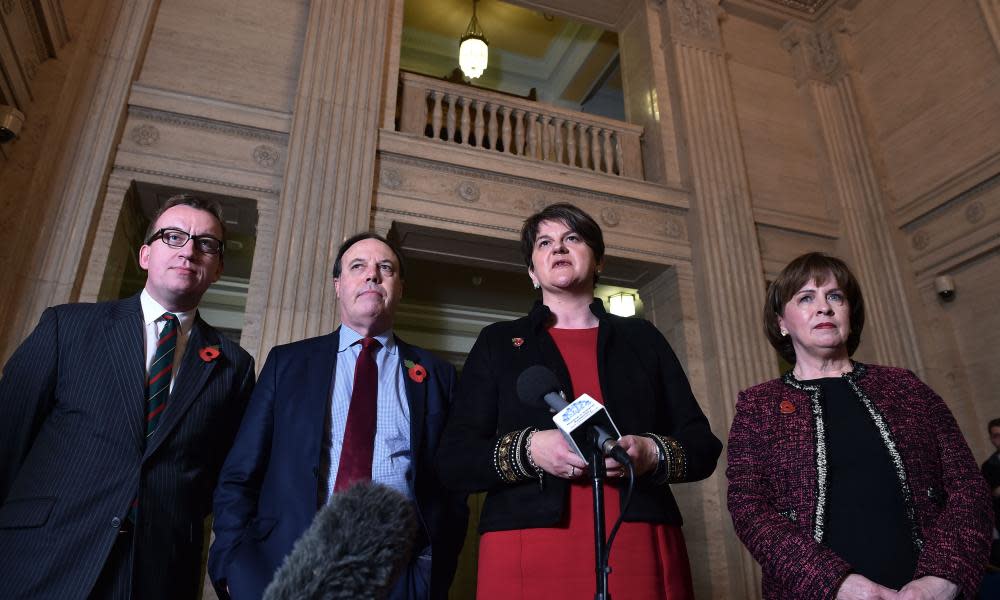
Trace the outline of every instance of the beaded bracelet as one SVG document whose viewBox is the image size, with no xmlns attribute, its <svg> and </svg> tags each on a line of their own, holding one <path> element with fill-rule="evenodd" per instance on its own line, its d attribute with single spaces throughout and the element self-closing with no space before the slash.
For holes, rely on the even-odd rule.
<svg viewBox="0 0 1000 600">
<path fill-rule="evenodd" d="M 681 482 L 687 479 L 687 453 L 679 441 L 672 437 L 651 433 L 642 434 L 653 440 L 656 444 L 660 460 L 652 475 L 653 481 L 659 484 L 671 482 Z"/>
<path fill-rule="evenodd" d="M 514 454 L 518 475 L 531 478 L 533 474 L 527 470 L 522 459 L 522 453 L 521 449 L 525 447 L 525 438 L 530 432 L 530 428 L 526 428 L 520 431 L 512 449 L 513 456 Z"/>
<path fill-rule="evenodd" d="M 655 484 L 659 485 L 667 482 L 669 475 L 669 467 L 667 459 L 667 450 L 664 443 L 658 435 L 651 433 L 645 433 L 644 436 L 652 440 L 657 450 L 658 459 L 657 466 L 649 476 Z"/>
<path fill-rule="evenodd" d="M 527 436 L 525 448 L 525 452 L 528 464 L 535 472 L 538 478 L 540 491 L 542 491 L 544 486 L 544 472 L 534 461 L 531 451 L 531 445 L 534 434 L 539 430 L 533 427 Z"/>
</svg>

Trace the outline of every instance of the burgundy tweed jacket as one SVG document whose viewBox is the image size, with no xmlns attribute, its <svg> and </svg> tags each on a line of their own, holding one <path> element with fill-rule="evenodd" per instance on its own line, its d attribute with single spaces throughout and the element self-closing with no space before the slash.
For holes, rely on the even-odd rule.
<svg viewBox="0 0 1000 600">
<path fill-rule="evenodd" d="M 782 377 L 740 392 L 728 443 L 728 505 L 738 536 L 762 567 L 764 599 L 831 599 L 852 567 L 823 545 L 827 494 L 825 436 L 821 412 L 819 386 L 796 380 L 789 371 Z M 992 519 L 990 494 L 958 426 L 942 399 L 908 370 L 854 363 L 854 371 L 844 376 L 868 410 L 894 462 L 912 530 L 911 536 L 920 553 L 915 578 L 931 574 L 959 584 L 962 597 L 974 597 L 988 556 Z"/>
</svg>

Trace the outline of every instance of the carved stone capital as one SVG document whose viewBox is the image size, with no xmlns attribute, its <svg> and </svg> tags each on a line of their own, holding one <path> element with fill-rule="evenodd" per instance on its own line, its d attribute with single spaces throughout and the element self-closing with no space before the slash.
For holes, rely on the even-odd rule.
<svg viewBox="0 0 1000 600">
<path fill-rule="evenodd" d="M 719 21 L 725 12 L 720 8 L 718 0 L 669 0 L 666 4 L 667 10 L 662 12 L 666 27 L 672 42 L 695 46 L 709 50 L 722 51 L 722 42 Z"/>
<path fill-rule="evenodd" d="M 791 54 L 796 80 L 799 85 L 807 81 L 816 81 L 831 83 L 843 75 L 846 70 L 846 63 L 836 35 L 844 30 L 844 23 L 838 19 L 829 27 L 819 29 L 795 22 L 789 22 L 781 29 L 781 41 L 783 48 Z"/>
</svg>

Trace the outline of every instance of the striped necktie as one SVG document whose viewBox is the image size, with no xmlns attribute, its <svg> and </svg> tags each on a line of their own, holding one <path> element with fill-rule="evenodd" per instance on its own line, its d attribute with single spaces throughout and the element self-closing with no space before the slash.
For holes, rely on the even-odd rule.
<svg viewBox="0 0 1000 600">
<path fill-rule="evenodd" d="M 159 318 L 165 321 L 164 326 L 159 336 L 153 360 L 150 367 L 147 382 L 147 406 L 146 417 L 147 425 L 146 434 L 148 438 L 154 432 L 167 405 L 168 400 L 178 333 L 177 318 L 174 314 L 167 312 Z"/>
</svg>

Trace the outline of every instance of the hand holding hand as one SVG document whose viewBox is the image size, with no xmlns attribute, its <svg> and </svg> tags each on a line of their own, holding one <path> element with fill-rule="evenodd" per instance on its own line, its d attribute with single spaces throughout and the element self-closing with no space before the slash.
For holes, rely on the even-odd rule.
<svg viewBox="0 0 1000 600">
<path fill-rule="evenodd" d="M 656 468 L 659 458 L 658 452 L 655 442 L 648 437 L 632 435 L 625 435 L 618 442 L 626 451 L 632 461 L 637 477 L 647 473 Z M 625 475 L 625 467 L 612 458 L 605 458 L 605 464 L 608 477 L 621 477 Z"/>
<path fill-rule="evenodd" d="M 931 576 L 925 576 L 912 581 L 900 589 L 898 597 L 901 600 L 951 600 L 957 596 L 959 592 L 958 586 L 950 581 L 939 577 Z"/>
<path fill-rule="evenodd" d="M 855 574 L 851 574 L 843 582 L 837 592 L 836 596 L 836 600 L 895 600 L 899 598 L 897 592 L 873 582 L 861 575 Z"/>
<path fill-rule="evenodd" d="M 574 479 L 585 476 L 587 469 L 587 462 L 572 451 L 559 430 L 553 429 L 535 432 L 531 439 L 530 454 L 535 464 L 549 474 L 566 479 Z"/>
</svg>

